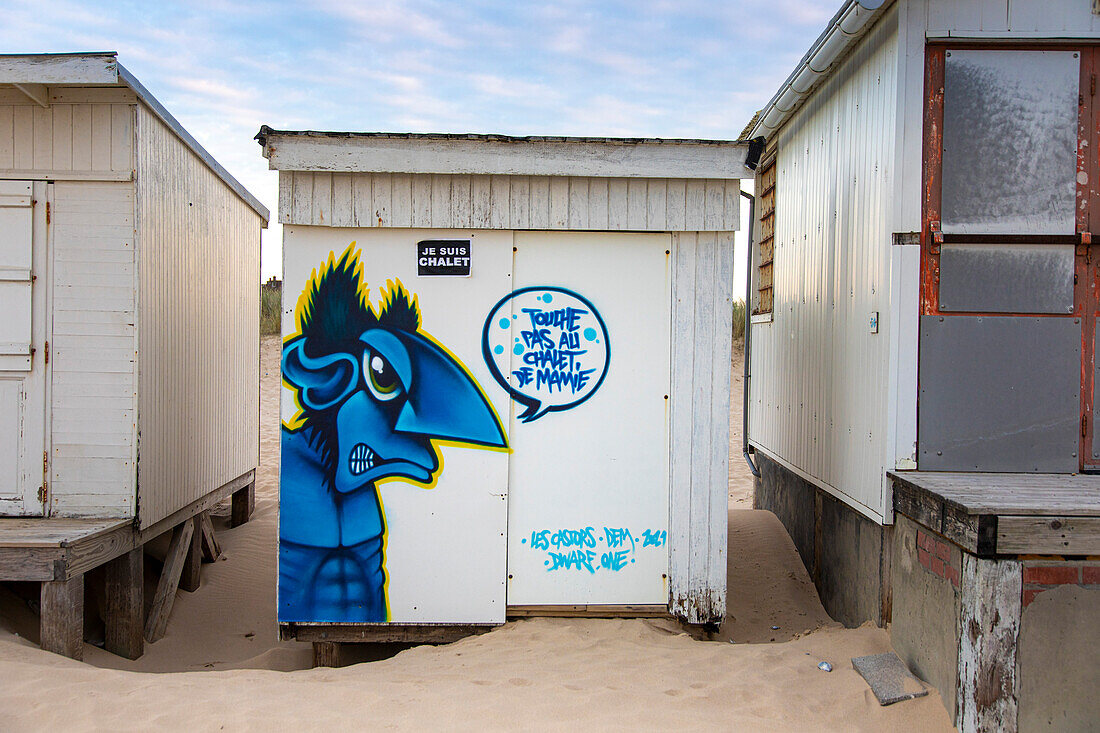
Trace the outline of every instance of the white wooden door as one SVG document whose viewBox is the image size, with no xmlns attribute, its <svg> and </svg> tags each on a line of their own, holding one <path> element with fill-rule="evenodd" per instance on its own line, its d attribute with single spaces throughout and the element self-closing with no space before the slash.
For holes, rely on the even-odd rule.
<svg viewBox="0 0 1100 733">
<path fill-rule="evenodd" d="M 509 435 L 512 448 L 509 479 L 508 568 L 508 605 L 663 604 L 668 603 L 669 415 L 671 290 L 669 234 L 517 232 L 515 236 L 514 291 L 489 314 L 484 333 L 486 358 L 495 364 L 496 389 L 507 388 L 514 399 Z"/>
<path fill-rule="evenodd" d="M 377 539 L 378 507 L 381 511 L 384 611 L 364 620 L 403 623 L 503 623 L 505 616 L 506 537 L 509 454 L 503 444 L 509 408 L 508 396 L 494 386 L 481 352 L 481 321 L 498 297 L 511 289 L 512 232 L 397 229 L 353 229 L 284 226 L 282 457 L 280 497 L 280 562 L 279 619 L 283 622 L 363 622 L 356 613 L 375 596 L 369 564 L 358 549 Z M 469 241 L 470 276 L 420 276 L 416 245 L 429 240 Z M 312 429 L 301 420 L 309 412 L 319 421 L 334 411 L 336 428 L 328 443 L 335 466 L 315 459 L 299 436 Z M 417 479 L 388 474 L 367 484 L 356 485 L 355 475 L 370 476 L 405 459 L 431 464 L 430 451 L 436 451 L 436 470 Z M 376 346 L 395 366 L 401 385 L 388 395 L 370 382 Z M 364 567 L 368 582 L 344 581 L 346 574 L 313 572 L 310 558 L 327 553 L 352 567 Z M 328 330 L 343 330 L 340 345 L 325 341 L 308 344 L 322 329 L 304 328 L 302 316 L 308 311 L 314 323 L 331 323 L 334 308 L 348 315 Z M 393 318 L 398 284 L 414 301 L 420 323 Z M 376 400 L 385 399 L 387 420 L 367 419 L 368 389 Z M 354 312 L 360 297 L 381 322 L 365 326 Z M 311 370 L 332 376 L 311 393 L 301 389 Z M 334 290 L 341 261 L 348 263 L 353 282 Z M 334 489 L 319 484 L 321 468 L 335 472 Z M 337 363 L 352 376 L 336 395 L 334 386 L 341 379 Z M 349 466 L 346 486 L 339 484 L 344 465 Z M 339 517 L 329 510 L 332 501 L 339 501 Z M 477 414 L 478 428 L 463 420 Z M 430 452 L 417 454 L 414 443 Z"/>
<path fill-rule="evenodd" d="M 0 515 L 15 516 L 42 515 L 45 491 L 43 455 L 45 448 L 45 287 L 36 285 L 36 280 L 45 284 L 46 240 L 45 204 L 47 184 L 25 181 L 0 181 Z"/>
</svg>

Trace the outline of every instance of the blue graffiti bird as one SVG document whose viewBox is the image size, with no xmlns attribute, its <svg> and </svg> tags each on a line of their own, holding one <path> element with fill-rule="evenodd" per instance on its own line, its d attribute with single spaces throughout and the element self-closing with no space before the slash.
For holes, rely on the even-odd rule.
<svg viewBox="0 0 1100 733">
<path fill-rule="evenodd" d="M 296 315 L 298 333 L 285 340 L 282 357 L 283 381 L 293 390 L 301 414 L 293 427 L 283 425 L 280 513 L 279 619 L 283 622 L 383 622 L 389 620 L 385 558 L 386 523 L 377 488 L 379 480 L 395 478 L 432 486 L 441 468 L 436 440 L 503 449 L 508 444 L 499 419 L 466 367 L 421 330 L 419 303 L 398 283 L 390 286 L 376 315 L 364 296 L 361 264 L 352 244 L 336 262 L 333 256 L 313 276 L 299 302 Z"/>
</svg>

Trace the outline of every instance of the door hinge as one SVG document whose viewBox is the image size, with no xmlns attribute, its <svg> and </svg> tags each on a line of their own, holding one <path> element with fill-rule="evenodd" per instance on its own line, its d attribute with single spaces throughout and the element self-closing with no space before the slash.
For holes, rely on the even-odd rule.
<svg viewBox="0 0 1100 733">
<path fill-rule="evenodd" d="M 1096 90 L 1096 75 L 1091 73 L 1090 78 L 1090 96 L 1095 96 Z"/>
<path fill-rule="evenodd" d="M 46 487 L 44 483 L 43 485 L 38 488 L 37 494 L 37 498 L 39 503 L 44 505 L 46 502 Z"/>
<path fill-rule="evenodd" d="M 1087 416 L 1082 415 L 1081 420 L 1081 436 L 1082 438 L 1086 437 L 1087 429 Z"/>
<path fill-rule="evenodd" d="M 42 485 L 39 487 L 37 497 L 40 504 L 45 504 L 48 484 L 48 451 L 43 451 L 43 464 Z"/>
<path fill-rule="evenodd" d="M 48 200 L 46 203 L 46 222 L 48 226 L 51 222 L 51 204 Z"/>
<path fill-rule="evenodd" d="M 47 339 L 44 343 L 44 362 L 47 366 L 49 364 L 50 354 L 50 347 L 49 342 Z"/>
</svg>

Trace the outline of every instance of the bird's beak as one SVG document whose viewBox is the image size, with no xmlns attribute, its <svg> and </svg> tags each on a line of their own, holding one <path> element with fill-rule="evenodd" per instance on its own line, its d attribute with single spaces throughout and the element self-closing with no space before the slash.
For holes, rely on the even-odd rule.
<svg viewBox="0 0 1100 733">
<path fill-rule="evenodd" d="M 461 364 L 441 347 L 418 334 L 393 331 L 408 350 L 412 375 L 408 397 L 399 414 L 394 428 L 396 432 L 416 434 L 424 436 L 492 447 L 507 447 L 507 439 L 498 417 L 472 377 Z"/>
</svg>

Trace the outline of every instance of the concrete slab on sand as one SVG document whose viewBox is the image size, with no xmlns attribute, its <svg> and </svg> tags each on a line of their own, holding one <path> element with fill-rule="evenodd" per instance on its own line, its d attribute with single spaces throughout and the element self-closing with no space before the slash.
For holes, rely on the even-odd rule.
<svg viewBox="0 0 1100 733">
<path fill-rule="evenodd" d="M 928 691 L 921 681 L 913 676 L 895 653 L 889 652 L 879 654 L 852 658 L 853 666 L 870 686 L 880 705 L 887 706 L 897 702 L 927 695 Z"/>
</svg>

